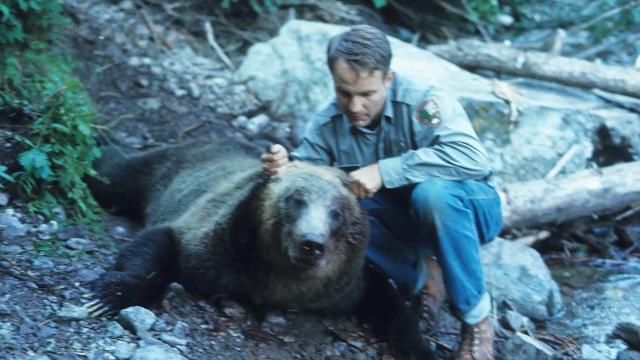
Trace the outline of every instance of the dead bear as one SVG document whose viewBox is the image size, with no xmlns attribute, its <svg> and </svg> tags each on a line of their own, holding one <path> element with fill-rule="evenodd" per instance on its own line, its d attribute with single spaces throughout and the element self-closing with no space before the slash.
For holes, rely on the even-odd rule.
<svg viewBox="0 0 640 360">
<path fill-rule="evenodd" d="M 115 266 L 93 284 L 97 300 L 88 306 L 94 314 L 111 313 L 132 305 L 150 306 L 159 299 L 171 281 L 178 281 L 190 292 L 206 297 L 218 293 L 259 305 L 341 314 L 356 311 L 373 323 L 374 329 L 386 336 L 399 352 L 409 357 L 429 358 L 418 331 L 417 317 L 410 302 L 398 294 L 392 282 L 370 265 L 365 267 L 364 253 L 367 239 L 368 219 L 350 190 L 347 174 L 337 169 L 298 162 L 292 162 L 285 172 L 271 179 L 262 172 L 259 160 L 260 149 L 250 144 L 232 140 L 195 142 L 161 148 L 128 156 L 117 148 L 108 148 L 95 168 L 109 183 L 91 182 L 90 186 L 96 199 L 105 207 L 143 223 L 145 230 L 129 245 L 120 251 Z"/>
</svg>

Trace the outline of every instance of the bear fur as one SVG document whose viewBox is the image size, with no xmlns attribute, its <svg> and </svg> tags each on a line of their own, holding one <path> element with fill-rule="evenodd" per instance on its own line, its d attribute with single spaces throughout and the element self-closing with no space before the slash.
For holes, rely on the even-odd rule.
<svg viewBox="0 0 640 360">
<path fill-rule="evenodd" d="M 432 359 L 433 355 L 421 337 L 416 309 L 419 304 L 401 294 L 394 282 L 374 265 L 365 262 L 365 250 L 368 237 L 368 219 L 351 192 L 349 177 L 338 169 L 293 161 L 279 176 L 269 177 L 261 170 L 260 149 L 250 144 L 234 140 L 221 140 L 204 143 L 196 142 L 166 147 L 130 155 L 115 147 L 105 149 L 96 169 L 108 182 L 88 181 L 95 197 L 102 206 L 141 223 L 145 228 L 131 243 L 120 251 L 114 268 L 101 276 L 93 285 L 96 300 L 87 305 L 93 315 L 112 313 L 132 305 L 150 306 L 160 299 L 170 282 L 178 281 L 190 292 L 207 297 L 222 294 L 261 306 L 308 310 L 337 314 L 354 311 L 361 319 L 370 323 L 374 332 L 388 341 L 400 358 Z"/>
<path fill-rule="evenodd" d="M 363 270 L 367 231 L 367 219 L 349 189 L 346 175 L 337 169 L 293 161 L 283 174 L 270 178 L 261 171 L 258 148 L 236 141 L 218 141 L 209 143 L 194 143 L 167 147 L 130 156 L 120 153 L 118 149 L 108 149 L 97 167 L 98 172 L 109 180 L 108 184 L 92 184 L 92 189 L 99 202 L 119 213 L 143 221 L 146 230 L 128 247 L 120 252 L 114 271 L 107 273 L 96 284 L 98 294 L 112 311 L 135 304 L 147 305 L 158 299 L 167 284 L 172 281 L 180 282 L 190 291 L 206 296 L 220 293 L 261 305 L 331 312 L 346 312 L 352 310 L 364 291 Z"/>
</svg>

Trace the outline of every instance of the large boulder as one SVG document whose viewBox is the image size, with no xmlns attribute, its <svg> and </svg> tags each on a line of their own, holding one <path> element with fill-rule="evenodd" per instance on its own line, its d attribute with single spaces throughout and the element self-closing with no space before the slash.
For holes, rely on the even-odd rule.
<svg viewBox="0 0 640 360">
<path fill-rule="evenodd" d="M 592 155 L 594 133 L 601 123 L 609 127 L 615 139 L 628 141 L 634 156 L 640 160 L 640 136 L 628 136 L 640 133 L 640 116 L 626 110 L 613 107 L 589 92 L 532 80 L 513 79 L 507 81 L 516 88 L 515 98 L 519 113 L 517 124 L 510 123 L 510 105 L 493 94 L 494 84 L 492 80 L 471 73 L 422 49 L 390 37 L 393 53 L 392 70 L 407 75 L 418 83 L 438 85 L 455 95 L 463 103 L 492 158 L 498 183 L 526 180 L 543 177 L 574 143 L 579 149 L 564 168 L 565 173 L 585 168 Z M 236 74 L 237 81 L 245 81 L 261 101 L 268 105 L 271 113 L 301 128 L 316 109 L 333 96 L 332 82 L 326 63 L 326 45 L 329 37 L 346 29 L 342 26 L 298 20 L 292 20 L 285 24 L 276 37 L 264 43 L 259 43 L 250 48 L 246 57 Z"/>
<path fill-rule="evenodd" d="M 499 238 L 482 247 L 482 260 L 487 290 L 491 293 L 496 304 L 506 299 L 514 307 L 516 311 L 532 319 L 540 321 L 548 320 L 560 314 L 563 309 L 562 298 L 557 284 L 552 278 L 549 270 L 537 251 L 529 247 Z"/>
</svg>

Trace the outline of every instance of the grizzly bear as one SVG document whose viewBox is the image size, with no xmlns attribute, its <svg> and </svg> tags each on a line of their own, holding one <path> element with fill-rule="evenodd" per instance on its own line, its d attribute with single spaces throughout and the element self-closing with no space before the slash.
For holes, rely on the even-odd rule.
<svg viewBox="0 0 640 360">
<path fill-rule="evenodd" d="M 115 147 L 106 149 L 95 168 L 108 182 L 90 181 L 91 191 L 102 206 L 142 223 L 145 228 L 133 242 L 120 251 L 114 268 L 101 276 L 93 285 L 97 299 L 87 307 L 96 315 L 115 312 L 132 305 L 148 306 L 160 299 L 168 284 L 174 281 L 181 283 L 187 291 L 206 297 L 216 294 L 224 294 L 256 305 L 342 314 L 358 309 L 363 316 L 373 320 L 374 328 L 385 334 L 404 354 L 419 354 L 425 358 L 415 314 L 410 303 L 400 296 L 392 281 L 371 266 L 365 266 L 364 254 L 368 236 L 368 219 L 351 192 L 349 177 L 340 170 L 296 161 L 291 163 L 283 173 L 271 178 L 261 170 L 260 149 L 250 144 L 234 140 L 220 140 L 169 146 L 130 155 Z"/>
</svg>

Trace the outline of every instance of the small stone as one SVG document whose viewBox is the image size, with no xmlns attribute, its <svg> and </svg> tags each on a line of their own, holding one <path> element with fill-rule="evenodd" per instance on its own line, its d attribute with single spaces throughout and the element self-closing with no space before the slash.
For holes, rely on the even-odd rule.
<svg viewBox="0 0 640 360">
<path fill-rule="evenodd" d="M 135 351 L 130 360 L 184 360 L 185 358 L 181 355 L 171 348 L 165 345 L 153 345 L 141 348 L 140 348 Z"/>
<path fill-rule="evenodd" d="M 46 257 L 37 257 L 39 258 L 35 258 L 32 262 L 34 268 L 42 270 L 50 269 L 54 267 L 54 262 L 50 259 Z"/>
<path fill-rule="evenodd" d="M 244 308 L 237 303 L 229 299 L 225 299 L 221 301 L 221 305 L 222 313 L 226 316 L 230 318 L 239 319 L 244 317 L 246 313 Z"/>
<path fill-rule="evenodd" d="M 0 304 L 0 316 L 4 316 L 11 315 L 11 311 L 7 305 L 5 304 Z"/>
<path fill-rule="evenodd" d="M 57 317 L 64 320 L 81 320 L 86 319 L 89 315 L 88 309 L 84 307 L 72 305 L 73 304 L 64 304 L 63 306 L 56 314 Z"/>
<path fill-rule="evenodd" d="M 136 103 L 141 107 L 146 110 L 157 110 L 161 108 L 162 104 L 160 100 L 156 98 L 148 98 L 144 99 L 138 99 Z"/>
<path fill-rule="evenodd" d="M 116 358 L 121 359 L 127 359 L 131 358 L 131 357 L 134 352 L 136 348 L 136 344 L 129 343 L 122 341 L 118 341 L 115 345 L 113 352 L 113 354 Z"/>
<path fill-rule="evenodd" d="M 101 268 L 98 268 L 94 269 L 82 269 L 78 271 L 76 275 L 76 279 L 80 282 L 84 283 L 88 283 L 98 279 L 105 271 L 105 270 Z"/>
<path fill-rule="evenodd" d="M 160 336 L 160 340 L 166 343 L 171 346 L 183 346 L 187 345 L 188 341 L 188 340 L 180 338 L 177 337 L 169 334 L 161 334 Z"/>
<path fill-rule="evenodd" d="M 288 322 L 286 320 L 283 316 L 273 313 L 268 313 L 265 317 L 265 321 L 268 323 L 276 325 L 284 325 Z"/>
<path fill-rule="evenodd" d="M 9 202 L 10 198 L 9 194 L 4 192 L 0 192 L 0 206 L 7 206 Z"/>
<path fill-rule="evenodd" d="M 183 338 L 187 337 L 189 331 L 189 327 L 185 322 L 178 320 L 175 324 L 173 330 L 172 329 L 172 334 L 177 337 Z"/>
<path fill-rule="evenodd" d="M 138 335 L 149 330 L 156 320 L 155 314 L 151 311 L 145 308 L 138 306 L 134 306 L 121 310 L 117 320 L 124 328 L 134 332 L 134 333 Z"/>
<path fill-rule="evenodd" d="M 125 329 L 118 323 L 114 321 L 110 321 L 108 325 L 107 326 L 107 330 L 109 334 L 114 337 L 119 337 L 125 335 Z"/>
<path fill-rule="evenodd" d="M 82 238 L 78 238 L 74 237 L 69 239 L 65 242 L 65 246 L 73 250 L 83 250 L 85 251 L 95 249 L 95 245 L 93 241 Z"/>
</svg>

